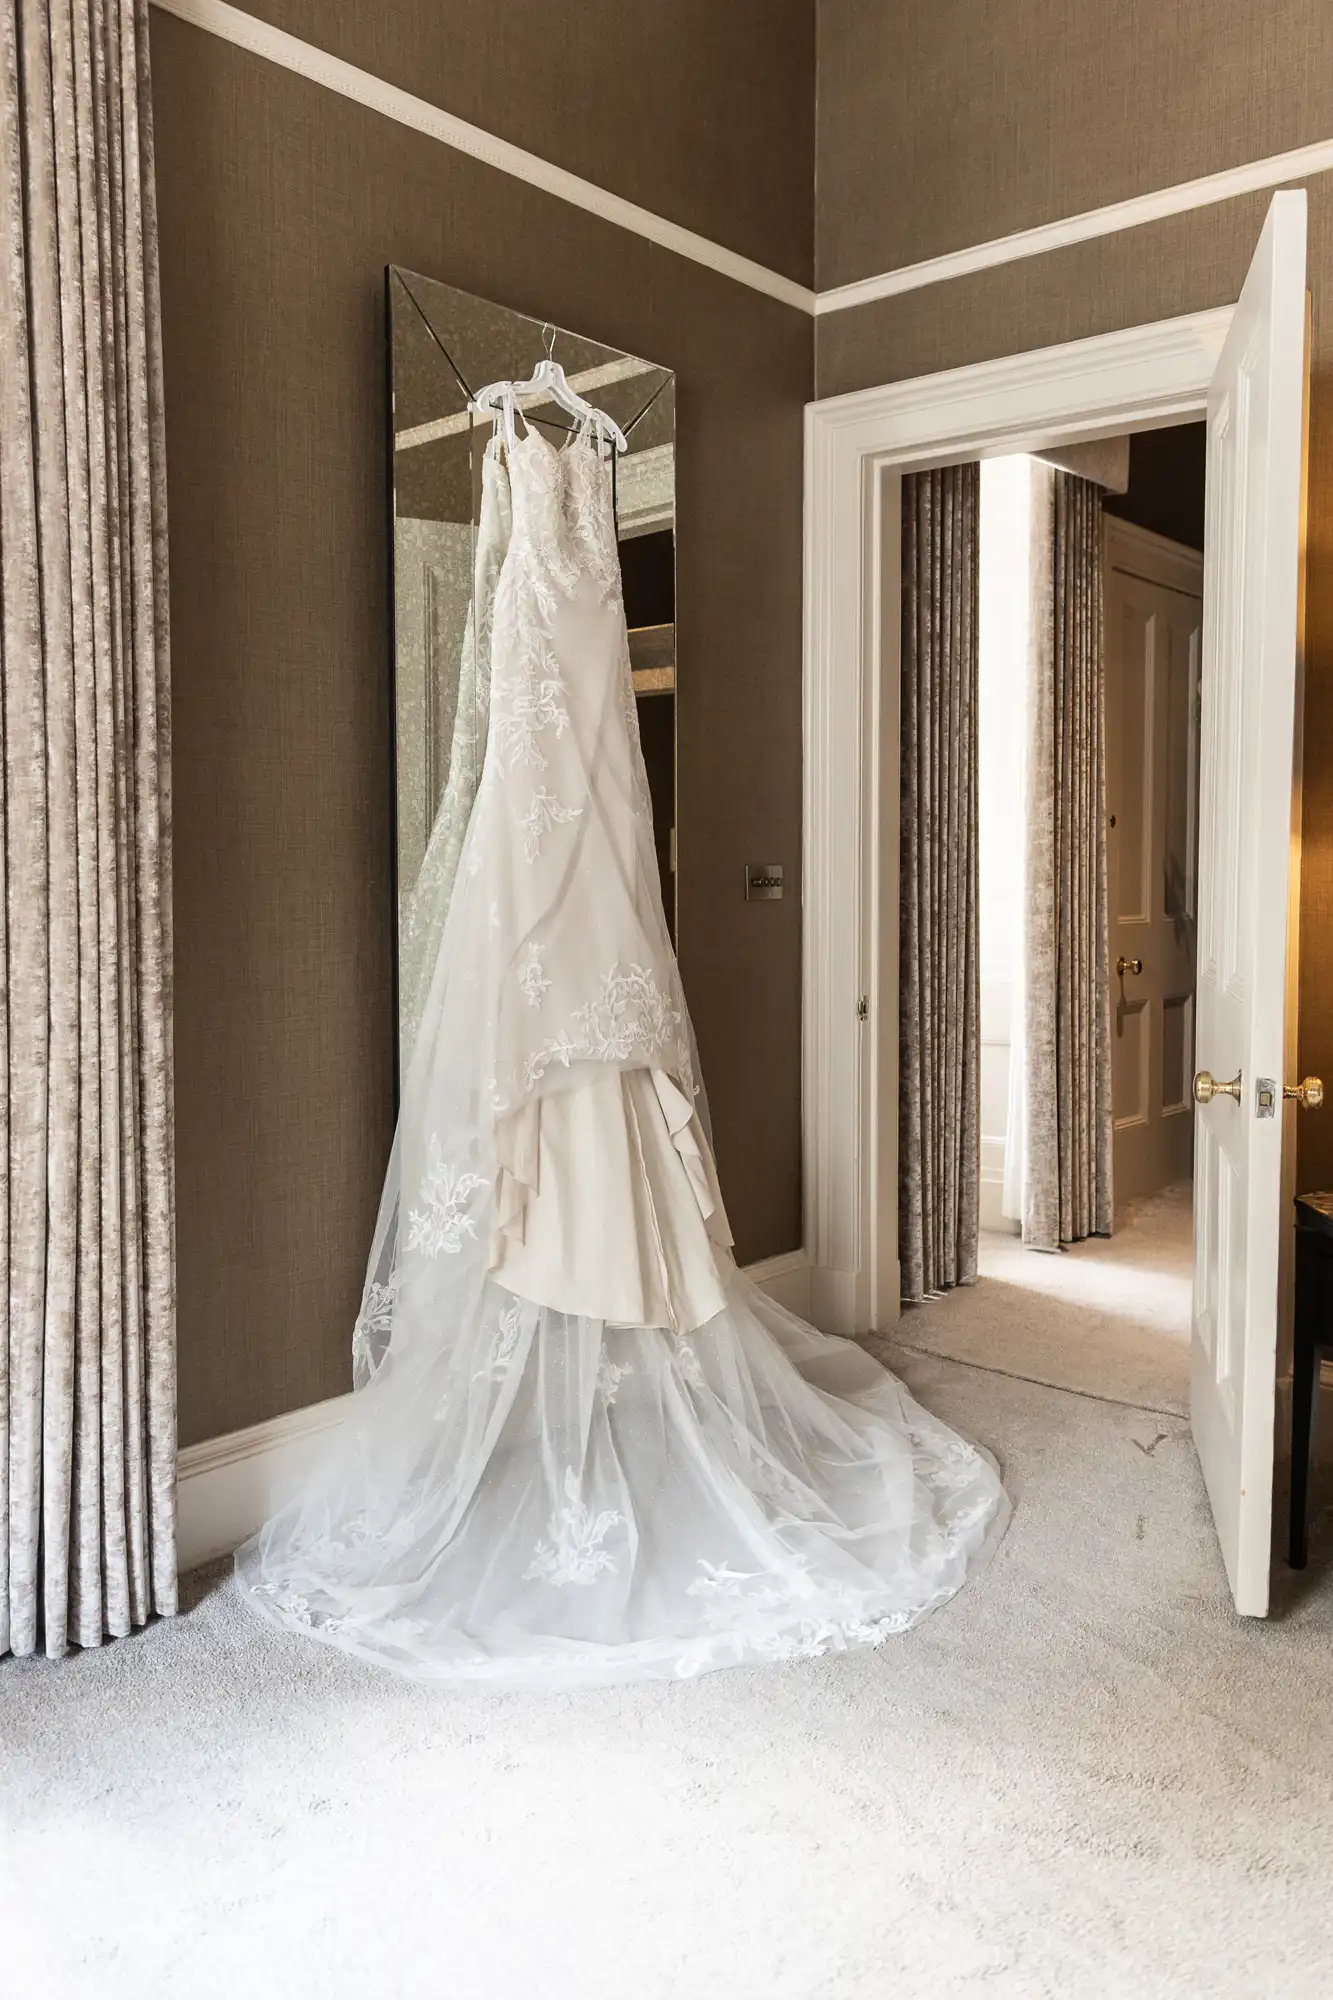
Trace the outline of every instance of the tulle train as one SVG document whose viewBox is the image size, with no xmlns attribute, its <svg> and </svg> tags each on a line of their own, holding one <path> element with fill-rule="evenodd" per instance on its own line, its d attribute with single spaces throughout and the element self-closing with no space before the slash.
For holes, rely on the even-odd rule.
<svg viewBox="0 0 1333 2000">
<path fill-rule="evenodd" d="M 922 1410 L 899 1383 L 856 1345 L 817 1334 L 735 1272 L 725 1311 L 688 1337 L 567 1317 L 520 1301 L 492 1283 L 456 1338 L 389 1354 L 301 1495 L 239 1554 L 238 1576 L 257 1611 L 417 1678 L 550 1688 L 701 1671 L 877 1643 L 908 1628 L 957 1591 L 978 1555 L 1002 1532 L 1009 1511 L 992 1460 Z"/>
</svg>

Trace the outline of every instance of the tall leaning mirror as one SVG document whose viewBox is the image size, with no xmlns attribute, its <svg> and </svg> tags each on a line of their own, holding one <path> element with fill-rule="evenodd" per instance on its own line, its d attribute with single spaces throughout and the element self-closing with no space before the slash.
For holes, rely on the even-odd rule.
<svg viewBox="0 0 1333 2000">
<path fill-rule="evenodd" d="M 396 267 L 387 270 L 391 460 L 396 820 L 398 1045 L 400 1071 L 409 1052 L 443 926 L 457 850 L 484 752 L 489 661 L 486 613 L 504 540 L 483 509 L 482 461 L 493 427 L 470 408 L 477 392 L 492 381 L 526 379 L 548 353 L 563 366 L 571 387 L 611 416 L 625 435 L 629 450 L 616 460 L 613 491 L 634 684 L 667 920 L 675 939 L 675 386 L 672 372 L 636 356 Z M 528 401 L 523 408 L 528 420 L 558 445 L 573 421 L 552 402 Z"/>
</svg>

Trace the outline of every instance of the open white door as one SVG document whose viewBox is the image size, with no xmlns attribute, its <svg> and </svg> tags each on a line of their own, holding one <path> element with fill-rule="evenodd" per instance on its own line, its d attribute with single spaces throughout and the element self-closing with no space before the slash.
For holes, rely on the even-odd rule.
<svg viewBox="0 0 1333 2000">
<path fill-rule="evenodd" d="M 1208 418 L 1196 1057 L 1195 1262 L 1191 1405 L 1192 1425 L 1236 1607 L 1243 1615 L 1266 1615 L 1269 1591 L 1280 1238 L 1288 1223 L 1281 1202 L 1288 895 L 1291 842 L 1305 366 L 1306 198 L 1302 191 L 1275 194 L 1209 391 Z"/>
</svg>

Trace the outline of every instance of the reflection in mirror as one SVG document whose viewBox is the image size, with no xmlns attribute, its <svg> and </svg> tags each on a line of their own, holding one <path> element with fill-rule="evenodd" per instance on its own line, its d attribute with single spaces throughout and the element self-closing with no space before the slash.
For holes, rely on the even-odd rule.
<svg viewBox="0 0 1333 2000">
<path fill-rule="evenodd" d="M 434 963 L 485 745 L 489 686 L 489 615 L 508 537 L 508 488 L 502 464 L 482 479 L 493 425 L 470 410 L 471 397 L 491 381 L 526 379 L 547 352 L 563 366 L 572 389 L 616 420 L 630 447 L 614 468 L 614 493 L 632 668 L 667 921 L 675 940 L 675 376 L 666 369 L 412 273 L 389 267 L 388 290 L 392 463 L 399 1065 L 409 1053 Z M 554 402 L 525 403 L 527 419 L 558 445 L 573 422 Z"/>
</svg>

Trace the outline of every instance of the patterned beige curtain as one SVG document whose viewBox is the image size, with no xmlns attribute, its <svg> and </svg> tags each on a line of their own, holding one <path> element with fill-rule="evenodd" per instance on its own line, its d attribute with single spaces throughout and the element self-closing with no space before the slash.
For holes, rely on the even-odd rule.
<svg viewBox="0 0 1333 2000">
<path fill-rule="evenodd" d="M 3 898 L 0 933 L 6 1004 L 0 1015 L 0 1110 L 8 1198 L 0 1208 L 5 1289 L 0 1341 L 0 1652 L 61 1654 L 175 1609 L 174 1498 L 175 1419 L 166 530 L 146 4 L 138 0 L 0 0 L 0 696 L 3 706 Z"/>
<path fill-rule="evenodd" d="M 1084 478 L 1036 468 L 1037 493 L 1046 497 L 1048 533 L 1034 570 L 1034 652 L 1030 689 L 1026 911 L 1026 1169 L 1023 1210 L 1023 1241 L 1034 1249 L 1052 1250 L 1085 1237 L 1110 1234 L 1112 1121 L 1106 845 L 1102 523 L 1100 488 Z"/>
<path fill-rule="evenodd" d="M 902 1298 L 914 1302 L 976 1279 L 979 1185 L 979 995 L 977 813 L 978 615 L 980 468 L 974 463 L 904 477 L 902 504 L 899 1241 Z"/>
</svg>

